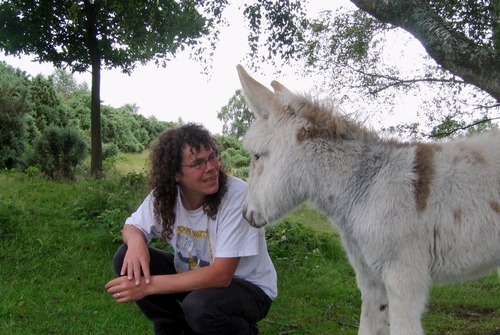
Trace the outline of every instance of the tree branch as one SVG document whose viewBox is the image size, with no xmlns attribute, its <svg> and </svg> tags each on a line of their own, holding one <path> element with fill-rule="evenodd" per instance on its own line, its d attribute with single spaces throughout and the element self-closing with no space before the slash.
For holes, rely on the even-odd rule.
<svg viewBox="0 0 500 335">
<path fill-rule="evenodd" d="M 384 84 L 376 85 L 372 85 L 379 88 L 374 89 L 370 89 L 370 94 L 377 94 L 386 89 L 397 86 L 408 86 L 411 84 L 423 82 L 436 83 L 448 83 L 467 84 L 463 81 L 457 81 L 456 79 L 436 78 L 423 78 L 403 79 L 386 75 L 375 73 L 369 73 L 365 71 L 358 69 L 351 68 L 353 71 L 365 76 L 373 78 L 382 79 L 389 82 Z M 354 88 L 364 88 L 366 85 L 358 85 L 356 86 L 351 86 Z"/>
<path fill-rule="evenodd" d="M 430 56 L 445 69 L 461 78 L 466 82 L 474 85 L 491 95 L 495 100 L 500 102 L 500 57 L 495 50 L 480 46 L 466 36 L 450 28 L 447 24 L 430 6 L 428 1 L 422 0 L 351 0 L 357 7 L 384 22 L 390 23 L 406 30 L 421 42 Z"/>
<path fill-rule="evenodd" d="M 467 125 L 463 127 L 458 127 L 450 131 L 446 132 L 441 132 L 434 134 L 428 135 L 427 137 L 431 139 L 434 138 L 444 138 L 449 136 L 456 132 L 461 130 L 465 130 L 474 126 L 497 119 L 500 119 L 500 117 L 495 117 L 497 118 L 491 118 L 480 120 L 476 122 Z"/>
</svg>

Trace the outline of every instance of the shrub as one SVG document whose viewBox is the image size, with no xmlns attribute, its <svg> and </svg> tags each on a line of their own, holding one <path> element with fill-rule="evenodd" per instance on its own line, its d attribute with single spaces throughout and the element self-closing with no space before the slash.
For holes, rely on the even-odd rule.
<svg viewBox="0 0 500 335">
<path fill-rule="evenodd" d="M 7 65 L 4 61 L 0 61 L 0 168 L 5 169 L 17 168 L 24 163 L 18 159 L 23 155 L 29 143 L 29 123 L 31 119 L 28 113 L 31 107 L 29 96 L 28 79 L 26 73 Z"/>
<path fill-rule="evenodd" d="M 111 157 L 117 156 L 119 153 L 120 152 L 118 146 L 114 143 L 103 143 L 102 148 L 102 156 L 103 160 L 107 159 Z"/>
<path fill-rule="evenodd" d="M 266 227 L 266 237 L 268 244 L 270 255 L 274 258 L 289 258 L 304 255 L 321 255 L 328 259 L 332 259 L 340 257 L 344 257 L 344 252 L 337 242 L 338 237 L 331 233 L 321 233 L 317 232 L 310 227 L 294 221 L 286 217 L 284 220 L 274 225 Z"/>
<path fill-rule="evenodd" d="M 235 170 L 233 173 L 234 176 L 243 180 L 247 180 L 249 175 L 249 167 L 240 167 L 242 168 L 235 169 Z"/>
<path fill-rule="evenodd" d="M 9 169 L 14 168 L 18 168 L 24 164 L 21 158 L 28 146 L 28 123 L 29 115 L 6 117 L 2 117 L 0 114 L 0 168 L 5 168 Z"/>
<path fill-rule="evenodd" d="M 43 134 L 35 141 L 34 148 L 34 153 L 35 161 L 40 167 L 42 173 L 51 179 L 56 179 L 73 180 L 76 166 L 82 162 L 86 158 L 87 154 L 88 145 L 83 133 L 77 129 L 73 128 L 61 128 L 53 126 L 49 126 Z"/>
<path fill-rule="evenodd" d="M 239 153 L 235 155 L 232 160 L 234 167 L 238 168 L 250 166 L 251 159 L 249 155 L 243 155 L 240 153 Z"/>
</svg>

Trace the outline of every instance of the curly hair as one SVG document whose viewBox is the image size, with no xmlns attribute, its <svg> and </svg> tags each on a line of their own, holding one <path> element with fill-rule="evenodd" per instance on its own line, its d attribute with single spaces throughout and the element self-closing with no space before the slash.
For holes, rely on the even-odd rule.
<svg viewBox="0 0 500 335">
<path fill-rule="evenodd" d="M 199 152 L 202 144 L 206 149 L 212 149 L 218 156 L 219 150 L 216 142 L 208 130 L 201 125 L 193 123 L 189 123 L 176 128 L 169 129 L 161 134 L 160 134 L 151 152 L 150 158 L 151 166 L 151 172 L 149 178 L 149 186 L 152 190 L 155 221 L 162 224 L 162 235 L 166 240 L 171 239 L 173 232 L 173 227 L 176 217 L 175 209 L 178 195 L 178 189 L 176 179 L 176 174 L 181 173 L 182 153 L 183 149 L 186 145 L 190 146 Z M 211 195 L 208 195 L 202 209 L 211 219 L 215 219 L 222 199 L 227 191 L 227 175 L 222 164 L 219 170 L 219 188 L 217 192 Z"/>
</svg>

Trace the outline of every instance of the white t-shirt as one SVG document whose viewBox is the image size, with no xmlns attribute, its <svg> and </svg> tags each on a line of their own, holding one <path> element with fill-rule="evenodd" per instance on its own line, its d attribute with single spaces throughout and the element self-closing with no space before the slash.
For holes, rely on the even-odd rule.
<svg viewBox="0 0 500 335">
<path fill-rule="evenodd" d="M 228 176 L 227 186 L 228 190 L 222 200 L 215 220 L 210 219 L 201 208 L 191 211 L 186 210 L 178 198 L 176 209 L 176 219 L 173 229 L 172 239 L 168 241 L 174 250 L 174 263 L 178 273 L 210 265 L 216 257 L 224 258 L 241 257 L 240 261 L 235 273 L 234 277 L 246 280 L 260 287 L 273 301 L 277 295 L 277 274 L 267 251 L 264 228 L 257 229 L 250 226 L 240 213 L 249 188 L 245 182 L 232 176 Z M 153 208 L 153 197 L 151 192 L 137 210 L 124 222 L 135 226 L 144 233 L 149 244 L 153 237 L 161 238 L 162 226 L 155 223 Z"/>
</svg>

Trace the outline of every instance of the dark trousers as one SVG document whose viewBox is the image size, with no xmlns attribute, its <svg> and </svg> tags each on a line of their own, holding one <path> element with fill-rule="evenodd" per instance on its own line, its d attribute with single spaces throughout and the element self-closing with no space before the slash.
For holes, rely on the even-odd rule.
<svg viewBox="0 0 500 335">
<path fill-rule="evenodd" d="M 155 334 L 190 335 L 194 334 L 215 335 L 249 335 L 260 334 L 256 323 L 266 316 L 270 308 L 272 301 L 261 288 L 247 281 L 234 278 L 227 288 L 217 288 L 203 289 L 177 294 L 151 295 L 135 302 L 141 310 L 154 324 Z M 164 251 L 149 247 L 150 259 L 150 275 L 176 274 L 173 255 Z M 127 249 L 127 245 L 122 245 L 115 255 L 113 261 L 115 273 L 119 275 Z"/>
</svg>

